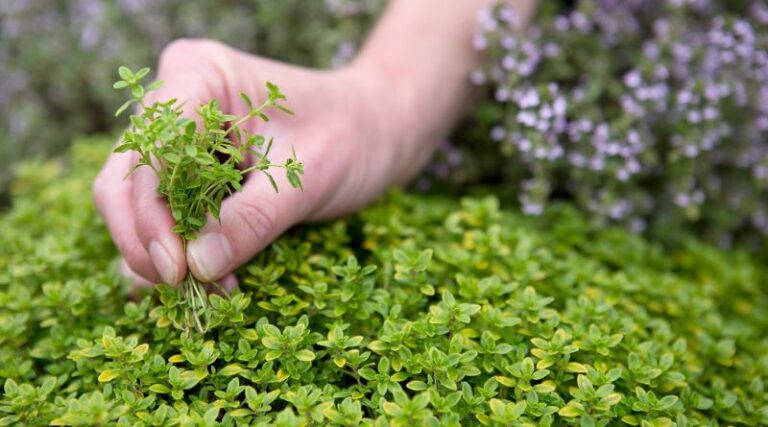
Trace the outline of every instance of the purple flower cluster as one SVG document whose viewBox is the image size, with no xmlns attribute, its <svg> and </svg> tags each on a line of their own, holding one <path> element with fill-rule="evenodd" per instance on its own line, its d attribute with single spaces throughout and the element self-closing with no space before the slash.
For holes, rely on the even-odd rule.
<svg viewBox="0 0 768 427">
<path fill-rule="evenodd" d="M 608 220 L 622 222 L 639 232 L 652 224 L 694 223 L 724 234 L 752 228 L 768 233 L 768 7 L 763 1 L 752 1 L 740 9 L 715 0 L 581 0 L 574 9 L 541 15 L 534 26 L 522 30 L 512 8 L 503 4 L 479 12 L 473 45 L 486 56 L 485 65 L 469 74 L 472 84 L 489 87 L 490 95 L 484 110 L 492 109 L 500 119 L 488 124 L 488 138 L 496 143 L 501 153 L 516 160 L 507 162 L 509 168 L 524 169 L 525 173 L 507 174 L 519 191 L 523 211 L 539 214 L 553 194 L 569 194 L 577 204 Z"/>
<path fill-rule="evenodd" d="M 567 124 L 566 117 L 567 102 L 565 96 L 560 94 L 557 84 L 551 83 L 544 89 L 539 89 L 531 85 L 521 85 L 517 88 L 511 89 L 507 99 L 503 101 L 512 104 L 517 111 L 514 118 L 516 123 L 515 130 L 509 133 L 503 126 L 494 127 L 491 132 L 491 138 L 498 142 L 510 142 L 527 162 L 547 161 L 552 162 L 561 159 L 564 155 L 564 150 L 558 142 L 559 136 L 565 132 Z"/>
</svg>

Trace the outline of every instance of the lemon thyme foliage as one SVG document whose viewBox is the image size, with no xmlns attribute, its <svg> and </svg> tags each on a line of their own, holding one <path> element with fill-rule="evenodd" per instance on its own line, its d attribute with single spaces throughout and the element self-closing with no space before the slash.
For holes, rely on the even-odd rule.
<svg viewBox="0 0 768 427">
<path fill-rule="evenodd" d="M 177 324 L 184 319 L 176 290 L 168 285 L 130 302 L 116 270 L 117 253 L 86 192 L 112 140 L 102 144 L 75 144 L 69 172 L 54 162 L 25 164 L 14 188 L 13 208 L 0 216 L 0 417 L 0 425 L 312 426 L 605 426 L 676 427 L 730 425 L 768 426 L 768 318 L 767 265 L 738 250 L 722 251 L 695 240 L 670 250 L 616 228 L 595 226 L 576 210 L 552 206 L 539 219 L 503 209 L 494 197 L 459 200 L 432 196 L 395 194 L 350 218 L 290 231 L 237 272 L 241 287 L 228 298 L 211 295 L 209 332 L 188 335 Z"/>
<path fill-rule="evenodd" d="M 184 244 L 193 239 L 206 223 L 209 214 L 216 220 L 220 220 L 220 210 L 224 198 L 242 189 L 242 182 L 246 174 L 259 171 L 268 179 L 275 191 L 279 189 L 271 171 L 275 169 L 283 169 L 289 183 L 295 188 L 302 188 L 303 164 L 297 160 L 295 151 L 282 164 L 270 161 L 273 139 L 249 132 L 244 125 L 251 119 L 269 120 L 267 112 L 274 109 L 293 114 L 282 102 L 287 99 L 277 86 L 268 82 L 266 100 L 261 104 L 256 106 L 245 93 L 239 94 L 249 111 L 243 116 L 232 116 L 222 111 L 217 100 L 213 99 L 196 111 L 200 123 L 182 116 L 182 104 L 175 99 L 145 103 L 147 93 L 161 86 L 160 80 L 143 87 L 142 81 L 149 73 L 149 68 L 143 68 L 134 73 L 125 66 L 118 69 L 121 80 L 114 84 L 114 89 L 128 89 L 132 97 L 115 112 L 118 116 L 133 105 L 139 105 L 139 112 L 130 116 L 130 127 L 123 133 L 121 141 L 115 148 L 116 152 L 134 151 L 139 155 L 135 168 L 150 167 L 159 177 L 157 190 L 167 201 L 175 223 L 173 230 L 181 237 Z M 207 326 L 207 299 L 202 285 L 189 273 L 181 288 L 187 308 L 188 324 L 203 332 Z"/>
</svg>

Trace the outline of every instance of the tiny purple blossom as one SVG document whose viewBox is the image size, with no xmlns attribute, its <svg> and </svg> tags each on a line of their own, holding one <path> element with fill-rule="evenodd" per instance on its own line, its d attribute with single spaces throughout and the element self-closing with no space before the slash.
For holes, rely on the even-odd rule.
<svg viewBox="0 0 768 427">
<path fill-rule="evenodd" d="M 642 82 L 642 79 L 639 71 L 633 70 L 624 75 L 624 84 L 630 88 L 635 88 L 639 87 Z"/>
<path fill-rule="evenodd" d="M 484 73 L 480 70 L 473 70 L 470 74 L 470 81 L 473 85 L 477 85 L 478 86 L 483 84 L 486 82 L 486 78 L 485 73 Z"/>
<path fill-rule="evenodd" d="M 503 140 L 504 139 L 506 135 L 506 131 L 503 127 L 499 126 L 496 126 L 491 129 L 491 139 L 498 142 Z"/>
<path fill-rule="evenodd" d="M 485 50 L 488 46 L 488 41 L 486 37 L 484 35 L 480 34 L 476 34 L 473 38 L 473 46 L 475 50 L 481 51 Z"/>
<path fill-rule="evenodd" d="M 538 106 L 540 102 L 540 98 L 538 92 L 532 88 L 527 89 L 529 90 L 525 90 L 517 100 L 517 104 L 518 104 L 520 108 L 529 108 L 533 107 Z"/>
<path fill-rule="evenodd" d="M 499 16 L 502 21 L 508 24 L 509 28 L 513 28 L 518 26 L 518 22 L 519 20 L 516 12 L 512 8 L 508 7 L 502 7 L 499 11 Z"/>
<path fill-rule="evenodd" d="M 509 89 L 504 87 L 500 87 L 496 90 L 495 95 L 495 97 L 496 101 L 501 102 L 506 102 L 510 100 L 510 98 L 511 94 Z"/>
<path fill-rule="evenodd" d="M 512 55 L 506 55 L 502 60 L 501 64 L 504 69 L 509 71 L 514 69 L 518 62 L 517 61 Z"/>
<path fill-rule="evenodd" d="M 517 39 L 514 37 L 510 35 L 505 35 L 500 39 L 500 43 L 502 47 L 506 50 L 511 50 L 517 47 Z"/>
</svg>

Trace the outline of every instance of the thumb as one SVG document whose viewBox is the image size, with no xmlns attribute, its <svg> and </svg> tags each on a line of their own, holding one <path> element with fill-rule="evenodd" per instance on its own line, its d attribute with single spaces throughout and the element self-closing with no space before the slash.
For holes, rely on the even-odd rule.
<svg viewBox="0 0 768 427">
<path fill-rule="evenodd" d="M 242 264 L 250 259 L 290 227 L 302 219 L 302 206 L 305 202 L 302 198 L 302 193 L 291 188 L 284 179 L 278 180 L 282 192 L 276 193 L 266 181 L 265 176 L 250 176 L 242 192 L 237 193 L 226 199 L 222 205 L 220 221 L 211 219 L 196 239 L 188 243 L 187 252 L 187 259 L 190 270 L 200 280 L 212 282 L 230 273 Z"/>
</svg>

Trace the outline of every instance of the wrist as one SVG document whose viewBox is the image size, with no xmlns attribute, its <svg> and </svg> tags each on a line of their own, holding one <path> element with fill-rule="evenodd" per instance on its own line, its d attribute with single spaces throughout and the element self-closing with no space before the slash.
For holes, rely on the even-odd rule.
<svg viewBox="0 0 768 427">
<path fill-rule="evenodd" d="M 421 105 L 427 97 L 423 96 L 423 89 L 405 67 L 391 64 L 374 56 L 362 54 L 345 70 L 365 88 L 363 95 L 370 106 L 379 134 L 384 138 L 379 142 L 389 147 L 391 158 L 392 183 L 399 184 L 405 183 L 416 174 L 427 161 L 442 135 L 443 130 L 433 125 L 441 120 L 437 116 L 439 112 Z"/>
<path fill-rule="evenodd" d="M 371 119 L 369 123 L 369 135 L 365 135 L 365 142 L 368 148 L 374 151 L 380 150 L 377 161 L 386 166 L 389 184 L 404 182 L 419 170 L 421 165 L 419 151 L 431 151 L 427 145 L 423 143 L 430 131 L 426 125 L 427 121 L 416 120 L 418 108 L 417 101 L 417 92 L 408 80 L 406 75 L 398 70 L 384 67 L 374 61 L 356 60 L 347 67 L 338 71 L 350 85 L 361 105 L 360 110 Z"/>
</svg>

